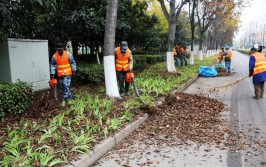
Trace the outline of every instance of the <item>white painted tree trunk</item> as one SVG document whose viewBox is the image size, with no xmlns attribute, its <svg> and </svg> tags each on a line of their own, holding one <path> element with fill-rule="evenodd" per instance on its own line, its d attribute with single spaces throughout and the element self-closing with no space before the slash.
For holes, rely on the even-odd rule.
<svg viewBox="0 0 266 167">
<path fill-rule="evenodd" d="M 190 65 L 193 65 L 194 63 L 194 51 L 191 51 L 190 56 Z"/>
<path fill-rule="evenodd" d="M 97 50 L 96 57 L 97 55 L 97 60 L 98 64 L 100 64 L 99 55 L 98 56 L 98 52 Z"/>
<path fill-rule="evenodd" d="M 104 73 L 105 77 L 106 95 L 109 97 L 115 97 L 120 98 L 120 95 L 118 90 L 117 81 L 116 73 L 115 68 L 115 59 L 114 55 L 110 55 L 108 56 L 104 56 Z"/>
<path fill-rule="evenodd" d="M 167 52 L 167 70 L 168 72 L 175 73 L 176 71 L 176 69 L 174 63 L 174 59 L 173 52 Z"/>
<path fill-rule="evenodd" d="M 115 49 L 115 40 L 117 15 L 118 1 L 119 0 L 107 0 L 106 22 L 105 26 L 104 45 L 104 70 L 105 80 L 106 92 L 106 96 L 112 98 L 121 98 L 118 89 L 116 73 L 115 68 L 115 59 L 114 55 Z"/>
<path fill-rule="evenodd" d="M 202 50 L 199 50 L 199 60 L 203 60 L 203 55 Z"/>
</svg>

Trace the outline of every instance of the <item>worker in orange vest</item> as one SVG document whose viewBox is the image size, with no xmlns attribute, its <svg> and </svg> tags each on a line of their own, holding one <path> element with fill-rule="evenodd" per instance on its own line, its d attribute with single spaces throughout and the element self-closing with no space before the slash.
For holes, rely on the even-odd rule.
<svg viewBox="0 0 266 167">
<path fill-rule="evenodd" d="M 71 77 L 73 75 L 74 75 L 77 69 L 76 67 L 76 63 L 73 56 L 70 52 L 64 50 L 64 46 L 62 43 L 58 43 L 56 46 L 57 51 L 55 53 L 52 57 L 51 61 L 51 65 L 50 70 L 51 78 L 54 79 L 55 77 L 56 72 L 57 70 L 57 74 L 60 85 L 63 90 L 63 104 L 64 106 L 67 101 L 67 100 L 71 98 L 72 96 L 70 91 Z"/>
<path fill-rule="evenodd" d="M 218 63 L 221 64 L 223 59 L 224 52 L 224 48 L 221 48 L 221 49 L 218 54 L 218 58 L 217 56 L 218 60 Z"/>
<path fill-rule="evenodd" d="M 264 54 L 259 52 L 257 52 L 257 49 L 253 47 L 250 51 L 249 68 L 249 77 L 253 76 L 253 80 L 255 96 L 252 98 L 257 99 L 263 98 L 264 92 L 264 84 L 266 80 L 266 59 Z"/>
<path fill-rule="evenodd" d="M 180 52 L 181 56 L 180 61 L 181 59 L 181 66 L 185 65 L 186 66 L 187 66 L 187 62 L 186 58 L 188 57 L 188 51 L 185 45 L 183 47 L 182 45 Z"/>
<path fill-rule="evenodd" d="M 226 72 L 231 73 L 231 64 L 232 54 L 232 50 L 229 49 L 229 47 L 226 47 L 226 53 L 224 58 L 225 62 L 225 68 Z"/>
<path fill-rule="evenodd" d="M 175 63 L 174 62 L 176 68 L 177 67 L 179 66 L 179 61 L 178 60 L 180 56 L 179 50 L 180 52 L 180 48 L 179 44 L 176 44 L 173 50 L 174 57 Z"/>
<path fill-rule="evenodd" d="M 121 96 L 128 95 L 129 91 L 129 83 L 125 80 L 127 72 L 132 70 L 133 68 L 133 57 L 131 51 L 128 47 L 128 43 L 126 41 L 122 41 L 119 48 L 118 46 L 115 50 L 115 62 L 116 72 L 118 80 L 119 86 L 119 91 Z"/>
</svg>

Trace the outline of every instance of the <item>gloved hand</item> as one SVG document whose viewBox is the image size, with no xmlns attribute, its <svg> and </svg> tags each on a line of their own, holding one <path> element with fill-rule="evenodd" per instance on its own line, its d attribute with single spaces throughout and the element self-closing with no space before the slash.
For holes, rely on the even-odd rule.
<svg viewBox="0 0 266 167">
<path fill-rule="evenodd" d="M 251 77 L 254 71 L 255 70 L 249 69 L 249 77 Z"/>
</svg>

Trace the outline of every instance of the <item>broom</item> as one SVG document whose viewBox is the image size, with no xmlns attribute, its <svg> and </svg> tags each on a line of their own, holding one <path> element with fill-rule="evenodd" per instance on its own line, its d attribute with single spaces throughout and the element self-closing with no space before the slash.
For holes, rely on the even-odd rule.
<svg viewBox="0 0 266 167">
<path fill-rule="evenodd" d="M 241 78 L 240 78 L 234 81 L 226 83 L 227 84 L 220 85 L 213 87 L 208 88 L 206 89 L 211 90 L 224 89 L 230 87 L 247 78 L 250 76 L 246 76 Z"/>
</svg>

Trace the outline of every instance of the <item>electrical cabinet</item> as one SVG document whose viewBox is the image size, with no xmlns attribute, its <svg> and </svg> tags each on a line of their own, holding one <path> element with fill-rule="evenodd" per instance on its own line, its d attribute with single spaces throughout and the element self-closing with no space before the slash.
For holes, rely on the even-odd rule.
<svg viewBox="0 0 266 167">
<path fill-rule="evenodd" d="M 9 38 L 4 41 L 0 41 L 0 82 L 15 83 L 18 79 L 24 81 L 33 85 L 34 90 L 40 90 L 50 88 L 48 83 L 50 79 L 49 66 L 48 42 L 48 40 L 19 39 L 18 39 Z"/>
</svg>

